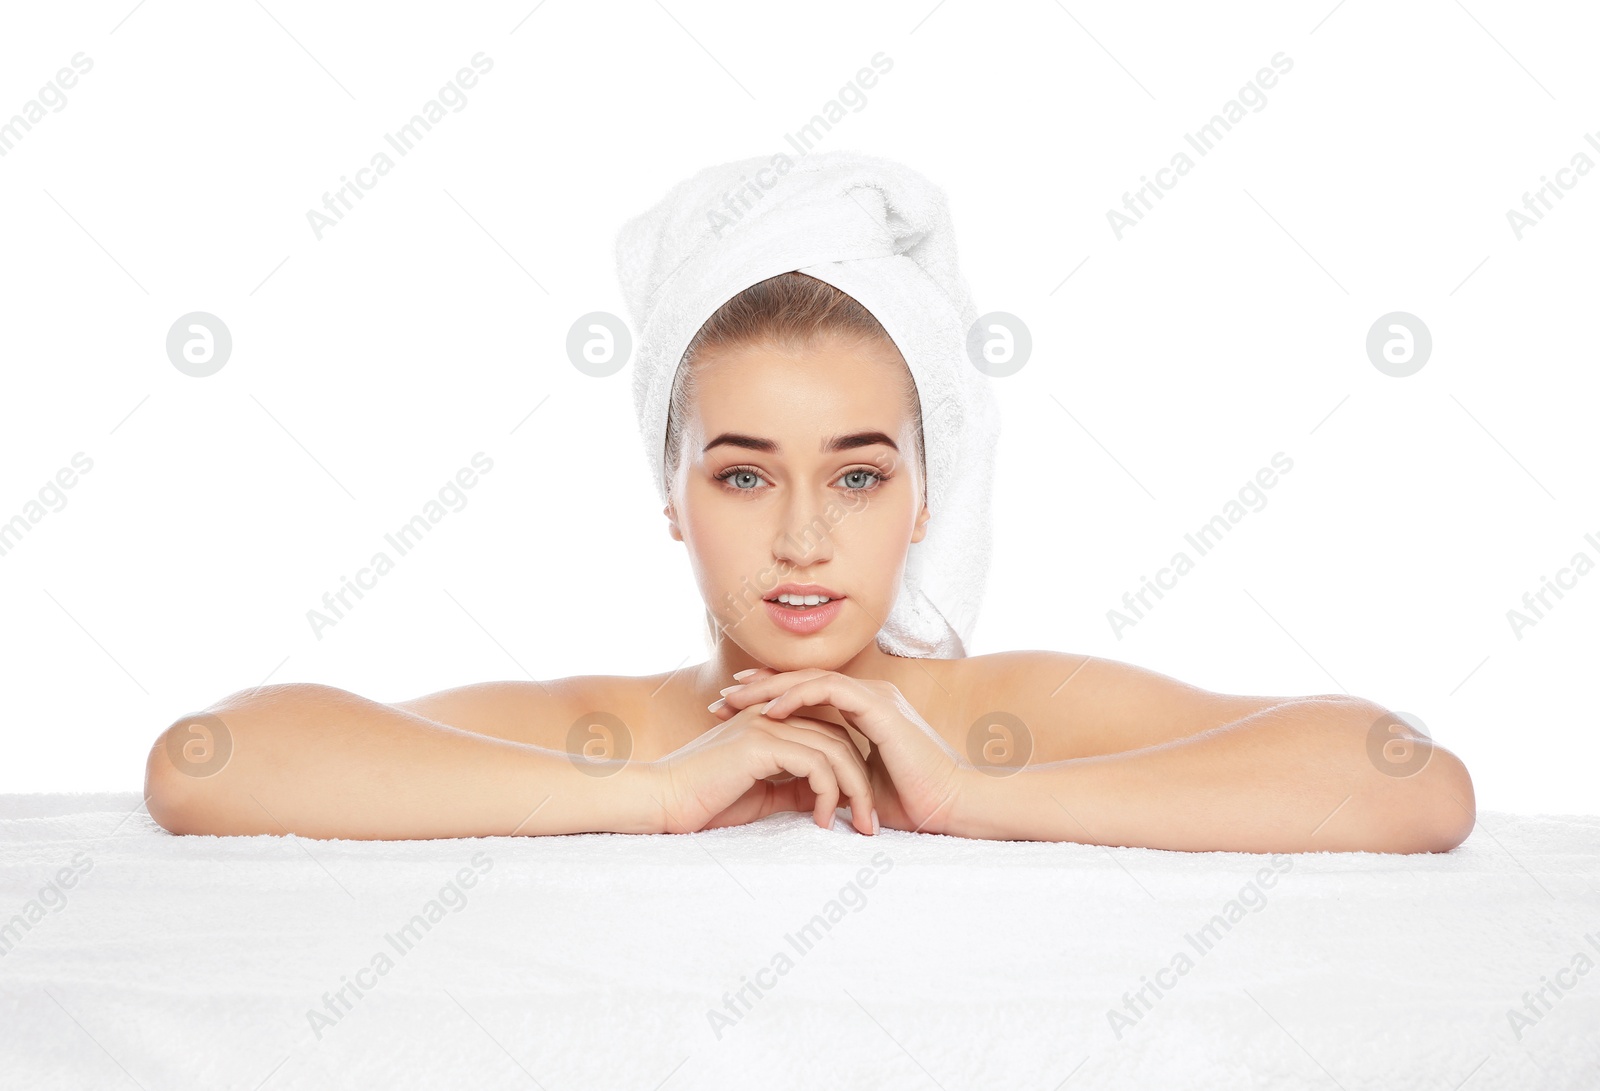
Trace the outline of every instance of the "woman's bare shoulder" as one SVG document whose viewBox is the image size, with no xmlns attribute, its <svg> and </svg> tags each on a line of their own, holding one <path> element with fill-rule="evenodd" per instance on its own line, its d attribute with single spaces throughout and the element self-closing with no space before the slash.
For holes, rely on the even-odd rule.
<svg viewBox="0 0 1600 1091">
<path fill-rule="evenodd" d="M 581 675 L 545 680 L 514 680 L 473 683 L 390 704 L 394 707 L 462 730 L 554 749 L 562 748 L 574 723 L 597 712 L 615 716 L 629 724 L 636 722 L 640 706 L 667 676 Z"/>
<path fill-rule="evenodd" d="M 1003 707 L 1007 699 L 1028 699 L 1044 687 L 1047 694 L 1061 679 L 1068 677 L 1091 657 L 1068 653 L 1034 650 L 1015 650 L 944 660 L 924 660 L 918 661 L 932 670 L 930 680 L 946 692 L 955 705 L 989 711 Z"/>
<path fill-rule="evenodd" d="M 1120 701 L 1157 696 L 1169 700 L 1212 700 L 1240 707 L 1277 703 L 1289 698 L 1241 696 L 1212 692 L 1160 672 L 1123 661 L 1081 653 L 1033 649 L 986 654 L 959 661 L 972 683 L 994 692 L 1014 692 L 1033 699 L 1041 695 L 1078 702 Z"/>
<path fill-rule="evenodd" d="M 982 712 L 1005 711 L 1025 722 L 1045 761 L 1118 752 L 1166 743 L 1226 724 L 1290 699 L 1282 696 L 1246 696 L 1213 692 L 1138 665 L 1086 654 L 1041 650 L 1022 650 L 972 657 L 965 661 L 967 702 Z"/>
</svg>

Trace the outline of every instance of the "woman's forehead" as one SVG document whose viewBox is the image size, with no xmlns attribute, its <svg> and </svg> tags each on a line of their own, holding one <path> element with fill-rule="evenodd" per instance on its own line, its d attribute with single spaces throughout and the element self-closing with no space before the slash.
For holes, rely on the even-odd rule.
<svg viewBox="0 0 1600 1091">
<path fill-rule="evenodd" d="M 801 351 L 759 346 L 724 349 L 696 364 L 694 389 L 696 406 L 701 421 L 710 432 L 743 427 L 753 420 L 781 423 L 801 419 L 835 432 L 847 417 L 851 426 L 893 432 L 903 423 L 909 374 L 896 353 L 838 341 Z"/>
</svg>

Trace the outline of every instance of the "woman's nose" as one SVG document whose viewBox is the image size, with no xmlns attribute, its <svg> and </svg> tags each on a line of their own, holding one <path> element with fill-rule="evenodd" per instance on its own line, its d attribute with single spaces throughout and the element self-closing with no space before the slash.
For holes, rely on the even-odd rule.
<svg viewBox="0 0 1600 1091">
<path fill-rule="evenodd" d="M 820 501 L 797 495 L 788 502 L 773 548 L 774 555 L 799 567 L 831 559 L 833 550 L 833 533 L 835 521 L 830 519 L 827 505 Z"/>
</svg>

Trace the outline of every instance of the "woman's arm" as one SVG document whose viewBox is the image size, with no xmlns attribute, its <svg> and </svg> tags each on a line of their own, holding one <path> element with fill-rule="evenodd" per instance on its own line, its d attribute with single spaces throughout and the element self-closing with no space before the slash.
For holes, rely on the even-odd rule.
<svg viewBox="0 0 1600 1091">
<path fill-rule="evenodd" d="M 992 708 L 968 724 L 965 713 L 938 734 L 893 684 L 815 668 L 783 673 L 761 668 L 725 695 L 717 716 L 757 707 L 779 721 L 799 706 L 832 706 L 873 743 L 874 789 L 886 803 L 886 825 L 976 838 L 1064 841 L 1191 851 L 1275 852 L 1356 851 L 1399 853 L 1449 851 L 1470 835 L 1476 816 L 1472 781 L 1461 761 L 1388 710 L 1368 700 L 1341 695 L 1260 699 L 1214 694 L 1132 665 L 1048 652 L 1023 652 L 983 658 L 976 692 L 968 697 Z"/>
<path fill-rule="evenodd" d="M 654 766 L 622 761 L 611 775 L 598 775 L 592 762 L 583 770 L 566 753 L 454 727 L 329 686 L 293 682 L 244 691 L 171 725 L 154 743 L 147 762 L 145 791 L 151 816 L 170 832 L 226 835 L 291 834 L 317 838 L 402 839 L 588 832 L 661 832 L 663 820 Z M 519 714 L 543 722 L 566 724 L 581 712 L 553 691 L 537 697 L 531 691 Z"/>
<path fill-rule="evenodd" d="M 957 832 L 970 837 L 1077 842 L 1196 851 L 1284 852 L 1357 851 L 1404 853 L 1449 851 L 1466 838 L 1476 822 L 1472 781 L 1462 761 L 1377 704 L 1357 698 L 1326 696 L 1285 700 L 1227 724 L 1140 749 L 1026 766 L 1006 776 L 971 775 L 955 806 Z"/>
</svg>

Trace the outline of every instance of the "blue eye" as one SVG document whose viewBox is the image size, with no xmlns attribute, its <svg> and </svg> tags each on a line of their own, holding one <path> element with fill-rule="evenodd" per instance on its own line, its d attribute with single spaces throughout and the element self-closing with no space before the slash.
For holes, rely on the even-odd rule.
<svg viewBox="0 0 1600 1091">
<path fill-rule="evenodd" d="M 887 479 L 886 475 L 881 474 L 876 471 L 866 470 L 851 470 L 842 476 L 841 480 L 863 477 L 869 477 L 875 479 L 872 485 L 863 484 L 848 486 L 854 491 L 869 491 L 879 486 Z"/>
<path fill-rule="evenodd" d="M 760 472 L 749 466 L 733 466 L 715 475 L 715 480 L 724 482 L 729 491 L 752 493 L 759 490 L 756 484 L 763 479 Z M 872 483 L 846 484 L 847 491 L 862 493 L 874 491 L 891 478 L 891 474 L 869 469 L 855 469 L 844 473 L 838 480 L 843 481 L 870 479 Z"/>
<path fill-rule="evenodd" d="M 717 479 L 723 481 L 750 479 L 760 480 L 759 475 L 751 469 L 743 467 L 736 467 L 717 475 Z M 754 481 L 748 487 L 733 485 L 734 491 L 754 491 Z"/>
</svg>

